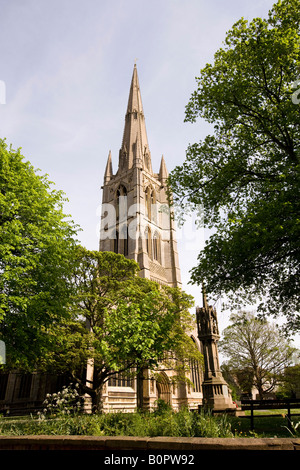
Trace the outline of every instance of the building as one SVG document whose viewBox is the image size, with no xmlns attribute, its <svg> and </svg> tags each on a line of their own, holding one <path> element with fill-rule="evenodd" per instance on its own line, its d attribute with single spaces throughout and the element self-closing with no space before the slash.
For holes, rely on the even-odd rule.
<svg viewBox="0 0 300 470">
<path fill-rule="evenodd" d="M 112 156 L 109 151 L 102 189 L 102 213 L 99 250 L 104 251 L 114 251 L 138 262 L 141 276 L 171 287 L 181 287 L 181 279 L 174 222 L 168 201 L 166 182 L 168 173 L 164 157 L 161 157 L 158 174 L 153 171 L 136 65 L 135 64 L 130 88 L 123 135 L 116 173 L 113 172 Z M 198 363 L 193 363 L 190 368 L 189 383 L 175 383 L 171 379 L 176 373 L 171 370 L 162 370 L 156 378 L 151 377 L 151 371 L 145 371 L 143 379 L 129 378 L 122 375 L 113 376 L 105 385 L 103 392 L 103 411 L 134 411 L 138 404 L 138 395 L 143 397 L 143 406 L 147 409 L 152 409 L 158 399 L 162 399 L 177 409 L 182 405 L 187 405 L 192 409 L 197 409 L 202 402 L 202 388 L 203 375 Z M 68 383 L 66 376 L 45 375 L 37 373 L 23 374 L 18 371 L 12 371 L 6 374 L 0 374 L 0 412 L 14 414 L 24 414 L 40 408 L 47 393 L 57 392 Z M 195 330 L 190 333 L 200 351 L 201 346 L 197 334 L 197 327 L 195 322 Z M 87 380 L 90 372 L 89 364 L 87 368 Z M 137 392 L 142 389 L 142 394 Z"/>
<path fill-rule="evenodd" d="M 158 173 L 153 171 L 151 154 L 147 135 L 145 119 L 136 64 L 134 66 L 126 112 L 123 136 L 118 158 L 118 168 L 114 174 L 111 151 L 108 156 L 102 189 L 102 214 L 100 234 L 100 251 L 114 251 L 138 262 L 141 276 L 171 287 L 181 287 L 181 279 L 174 222 L 168 201 L 166 182 L 168 175 L 166 164 L 162 155 Z M 202 403 L 201 372 L 197 364 L 192 364 L 190 378 L 194 386 L 188 386 L 184 383 L 174 386 L 170 380 L 175 371 L 162 371 L 158 380 L 151 378 L 149 371 L 145 373 L 143 384 L 143 404 L 145 408 L 151 409 L 158 398 L 163 399 L 177 409 L 183 404 L 195 408 Z M 137 379 L 129 381 L 117 376 L 107 383 L 103 394 L 105 410 L 134 410 L 137 405 Z M 196 326 L 191 335 L 200 349 Z"/>
</svg>

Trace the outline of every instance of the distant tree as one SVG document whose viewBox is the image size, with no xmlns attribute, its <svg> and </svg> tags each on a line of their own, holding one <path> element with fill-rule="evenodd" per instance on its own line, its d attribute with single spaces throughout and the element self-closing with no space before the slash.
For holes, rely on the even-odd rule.
<svg viewBox="0 0 300 470">
<path fill-rule="evenodd" d="M 225 361 L 224 361 L 221 366 L 222 373 L 224 378 L 232 391 L 232 396 L 235 400 L 240 399 L 242 394 L 251 395 L 253 387 L 253 371 L 251 368 L 243 369 L 233 369 L 231 365 Z"/>
<path fill-rule="evenodd" d="M 227 364 L 229 368 L 236 376 L 242 389 L 248 388 L 252 381 L 253 386 L 257 388 L 260 399 L 273 390 L 278 381 L 279 376 L 291 362 L 295 350 L 284 337 L 278 327 L 263 320 L 256 317 L 253 313 L 240 312 L 231 316 L 231 325 L 224 329 L 222 341 L 219 342 L 219 349 L 228 359 Z"/>
<path fill-rule="evenodd" d="M 76 245 L 75 238 L 78 230 L 63 212 L 64 194 L 52 188 L 52 184 L 46 176 L 40 176 L 30 163 L 26 161 L 19 151 L 8 149 L 4 140 L 0 140 L 0 339 L 6 344 L 6 367 L 15 367 L 34 370 L 37 359 L 41 359 L 45 350 L 52 345 L 46 331 L 48 326 L 60 321 L 67 313 L 67 306 L 71 293 L 70 264 Z"/>
<path fill-rule="evenodd" d="M 169 181 L 174 203 L 185 214 L 187 206 L 194 210 L 201 207 L 204 226 L 212 229 L 212 234 L 198 259 L 198 264 L 192 271 L 192 281 L 199 284 L 204 280 L 207 293 L 216 299 L 225 293 L 233 308 L 246 302 L 253 305 L 260 301 L 258 309 L 265 313 L 274 315 L 285 314 L 288 327 L 297 330 L 300 326 L 299 314 L 300 208 L 300 136 L 299 132 L 300 112 L 300 9 L 299 0 L 280 0 L 272 8 L 267 19 L 256 18 L 249 22 L 241 18 L 227 34 L 224 46 L 215 53 L 214 63 L 205 65 L 197 79 L 198 86 L 186 108 L 186 121 L 195 122 L 199 116 L 214 125 L 214 132 L 199 143 L 191 144 L 188 148 L 185 162 L 171 172 Z"/>
<path fill-rule="evenodd" d="M 234 374 L 226 362 L 222 362 L 221 367 L 221 372 L 231 391 L 232 399 L 236 400 L 240 399 L 241 394 L 241 390 L 238 382 L 235 375 Z"/>
<path fill-rule="evenodd" d="M 162 362 L 171 361 L 176 369 L 175 358 L 179 358 L 181 376 L 186 369 L 190 359 L 201 359 L 201 355 L 188 334 L 192 327 L 193 318 L 188 310 L 192 304 L 192 298 L 179 289 L 165 287 L 139 276 L 139 265 L 134 261 L 126 258 L 122 255 L 109 252 L 89 251 L 80 247 L 78 254 L 78 260 L 73 274 L 76 291 L 71 307 L 71 318 L 48 333 L 55 339 L 56 347 L 48 358 L 47 365 L 53 369 L 70 372 L 83 391 L 91 396 L 94 411 L 101 411 L 103 386 L 109 379 L 117 374 L 133 376 L 139 375 L 145 369 L 156 370 Z M 93 371 L 91 380 L 87 384 L 85 374 L 82 374 L 88 363 Z"/>
<path fill-rule="evenodd" d="M 287 398 L 299 398 L 300 390 L 300 364 L 292 365 L 293 366 L 286 367 L 282 374 L 279 378 L 279 385 L 277 394 L 282 397 Z"/>
</svg>

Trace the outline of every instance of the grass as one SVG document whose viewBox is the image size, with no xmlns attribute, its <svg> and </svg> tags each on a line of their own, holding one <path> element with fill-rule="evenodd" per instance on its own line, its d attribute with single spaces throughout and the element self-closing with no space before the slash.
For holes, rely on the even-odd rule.
<svg viewBox="0 0 300 470">
<path fill-rule="evenodd" d="M 287 427 L 287 421 L 279 411 L 277 417 L 254 418 L 254 432 L 250 428 L 250 419 L 223 415 L 219 416 L 213 416 L 209 414 L 189 412 L 186 408 L 176 412 L 169 410 L 160 410 L 149 413 L 111 413 L 99 415 L 83 415 L 77 414 L 72 416 L 58 415 L 40 419 L 35 416 L 18 418 L 0 417 L 0 435 L 77 435 L 110 436 L 148 436 L 153 437 L 157 436 L 190 437 L 239 437 L 243 438 L 252 437 L 292 437 L 291 433 Z M 300 422 L 300 417 L 292 417 L 292 423 Z M 300 424 L 293 434 L 299 437 Z"/>
<path fill-rule="evenodd" d="M 226 416 L 215 417 L 207 414 L 199 414 L 190 412 L 185 409 L 183 409 L 178 412 L 174 412 L 169 410 L 159 410 L 155 412 L 147 413 L 110 413 L 98 415 L 77 415 L 53 416 L 48 418 L 38 419 L 36 416 L 25 419 L 16 419 L 4 417 L 0 419 L 0 435 L 36 435 L 40 434 L 53 435 L 89 435 L 112 436 L 148 436 L 152 437 L 159 436 L 188 437 L 233 437 L 230 426 Z"/>
<path fill-rule="evenodd" d="M 300 437 L 299 427 L 300 429 L 300 416 L 292 416 L 291 420 L 293 427 L 292 432 L 288 428 L 288 423 L 285 411 L 284 410 L 260 410 L 254 412 L 254 429 L 252 432 L 251 427 L 250 412 L 246 411 L 245 413 L 247 417 L 230 417 L 231 428 L 236 435 L 242 437 L 252 437 L 250 436 L 261 437 Z M 266 416 L 270 414 L 275 416 Z M 257 415 L 266 415 L 262 417 Z M 295 413 L 299 411 L 295 409 Z"/>
</svg>

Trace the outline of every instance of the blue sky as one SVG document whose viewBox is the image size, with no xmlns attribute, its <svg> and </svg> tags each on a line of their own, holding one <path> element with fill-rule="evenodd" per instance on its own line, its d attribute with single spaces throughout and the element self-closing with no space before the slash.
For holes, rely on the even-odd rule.
<svg viewBox="0 0 300 470">
<path fill-rule="evenodd" d="M 113 165 L 116 170 L 133 67 L 136 58 L 153 168 L 156 173 L 163 153 L 169 171 L 183 162 L 188 144 L 200 140 L 211 130 L 203 120 L 193 124 L 184 123 L 185 107 L 196 85 L 195 78 L 206 63 L 212 62 L 214 54 L 221 46 L 227 32 L 237 20 L 243 17 L 249 20 L 255 17 L 266 17 L 274 2 L 270 0 L 139 0 L 0 0 L 0 79 L 6 86 L 6 104 L 0 104 L 0 136 L 15 148 L 21 147 L 23 156 L 54 182 L 56 188 L 64 191 L 69 200 L 64 209 L 82 229 L 80 240 L 88 249 L 98 249 L 101 188 L 108 151 L 112 151 Z M 195 297 L 195 303 L 201 305 L 200 287 L 188 286 L 189 271 L 194 265 L 205 234 L 196 232 L 192 224 L 187 224 L 178 237 L 180 263 L 184 289 Z M 221 310 L 218 314 L 221 328 L 227 323 L 227 316 Z"/>
</svg>

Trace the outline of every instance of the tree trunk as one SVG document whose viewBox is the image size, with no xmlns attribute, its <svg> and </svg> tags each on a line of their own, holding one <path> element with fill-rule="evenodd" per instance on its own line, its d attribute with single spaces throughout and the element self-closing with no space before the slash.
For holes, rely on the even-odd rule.
<svg viewBox="0 0 300 470">
<path fill-rule="evenodd" d="M 256 387 L 258 391 L 260 401 L 264 399 L 264 391 L 261 378 L 260 376 L 260 372 L 257 372 L 256 370 L 255 374 L 256 380 L 255 379 L 256 385 Z"/>
<path fill-rule="evenodd" d="M 100 414 L 103 413 L 103 383 L 101 383 L 94 391 L 94 392 L 92 396 L 92 413 Z"/>
</svg>

